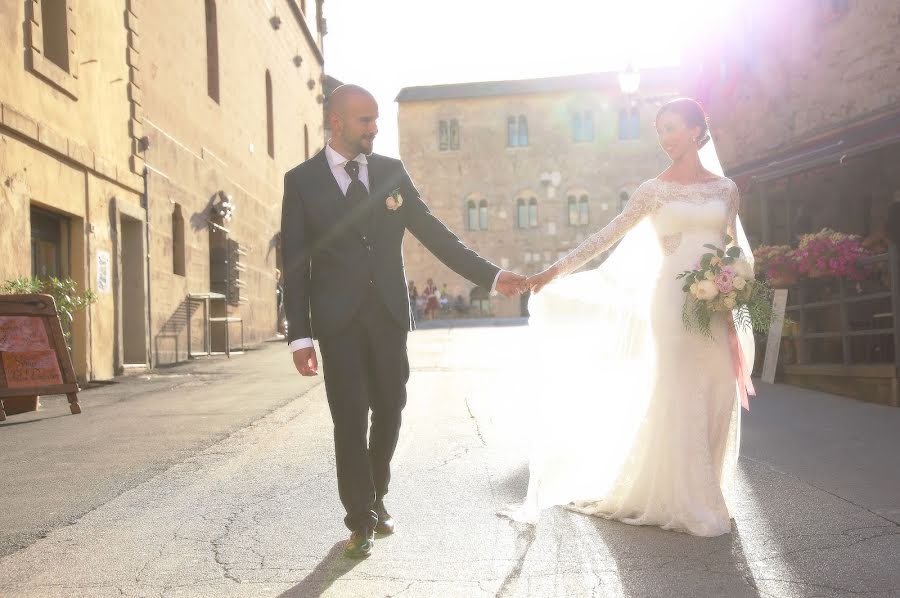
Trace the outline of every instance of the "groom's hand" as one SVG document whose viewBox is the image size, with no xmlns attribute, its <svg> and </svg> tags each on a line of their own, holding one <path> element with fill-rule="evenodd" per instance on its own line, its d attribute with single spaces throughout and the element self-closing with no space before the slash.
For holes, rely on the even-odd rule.
<svg viewBox="0 0 900 598">
<path fill-rule="evenodd" d="M 509 298 L 522 293 L 528 288 L 526 283 L 527 279 L 525 276 L 507 271 L 502 271 L 497 280 L 496 287 L 496 291 Z"/>
<path fill-rule="evenodd" d="M 309 347 L 296 350 L 292 354 L 293 360 L 295 367 L 300 374 L 304 376 L 313 376 L 317 375 L 318 364 L 316 352 L 314 347 Z"/>
</svg>

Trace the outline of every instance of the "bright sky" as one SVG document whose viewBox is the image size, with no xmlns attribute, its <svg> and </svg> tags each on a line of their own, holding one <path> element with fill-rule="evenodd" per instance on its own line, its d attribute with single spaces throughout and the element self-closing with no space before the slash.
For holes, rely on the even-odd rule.
<svg viewBox="0 0 900 598">
<path fill-rule="evenodd" d="M 538 2 L 523 0 L 455 0 L 443 2 L 432 0 L 326 0 L 323 6 L 329 32 L 325 37 L 326 72 L 344 82 L 359 84 L 373 92 L 379 102 L 380 116 L 376 152 L 398 157 L 396 95 L 402 87 L 474 81 L 532 78 L 622 69 L 630 59 L 638 69 L 678 64 L 681 41 L 695 34 L 698 19 L 711 23 L 731 0 L 557 0 Z"/>
</svg>

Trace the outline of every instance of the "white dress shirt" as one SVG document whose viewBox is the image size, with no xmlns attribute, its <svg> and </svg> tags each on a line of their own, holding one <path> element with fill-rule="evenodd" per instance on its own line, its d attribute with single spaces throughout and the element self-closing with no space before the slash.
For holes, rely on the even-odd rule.
<svg viewBox="0 0 900 598">
<path fill-rule="evenodd" d="M 350 176 L 345 169 L 345 165 L 350 161 L 332 148 L 329 142 L 325 147 L 326 158 L 332 173 L 342 192 L 345 196 L 352 181 Z M 353 159 L 359 164 L 359 178 L 363 185 L 369 190 L 369 184 L 368 165 L 366 155 L 361 153 Z M 313 347 L 313 340 L 310 338 L 302 338 L 292 341 L 289 345 L 290 352 L 293 352 L 303 348 Z M 492 296 L 496 294 L 496 286 L 500 273 L 499 271 L 494 280 L 491 291 Z"/>
</svg>

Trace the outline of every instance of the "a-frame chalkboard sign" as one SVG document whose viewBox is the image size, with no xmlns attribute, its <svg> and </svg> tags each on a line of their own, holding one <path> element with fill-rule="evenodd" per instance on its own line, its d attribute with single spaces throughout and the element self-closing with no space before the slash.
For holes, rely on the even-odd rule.
<svg viewBox="0 0 900 598">
<path fill-rule="evenodd" d="M 78 385 L 53 298 L 48 295 L 0 295 L 0 421 L 5 420 L 6 416 L 3 406 L 3 399 L 12 397 L 57 394 L 67 394 L 71 413 L 76 414 L 82 412 L 77 398 Z"/>
</svg>

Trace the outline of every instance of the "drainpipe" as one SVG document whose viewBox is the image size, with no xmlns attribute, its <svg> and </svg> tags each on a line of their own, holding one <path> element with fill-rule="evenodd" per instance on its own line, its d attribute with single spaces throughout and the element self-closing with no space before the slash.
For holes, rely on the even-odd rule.
<svg viewBox="0 0 900 598">
<path fill-rule="evenodd" d="M 152 334 L 151 281 L 152 277 L 150 268 L 151 264 L 150 253 L 151 253 L 150 240 L 150 221 L 149 194 L 149 168 L 145 165 L 143 171 L 144 195 L 145 223 L 146 267 L 145 281 L 147 292 L 146 296 L 147 314 L 147 338 L 145 338 L 145 344 L 147 351 L 147 358 L 146 362 L 151 369 L 154 365 L 153 361 L 152 344 L 150 341 Z"/>
</svg>

